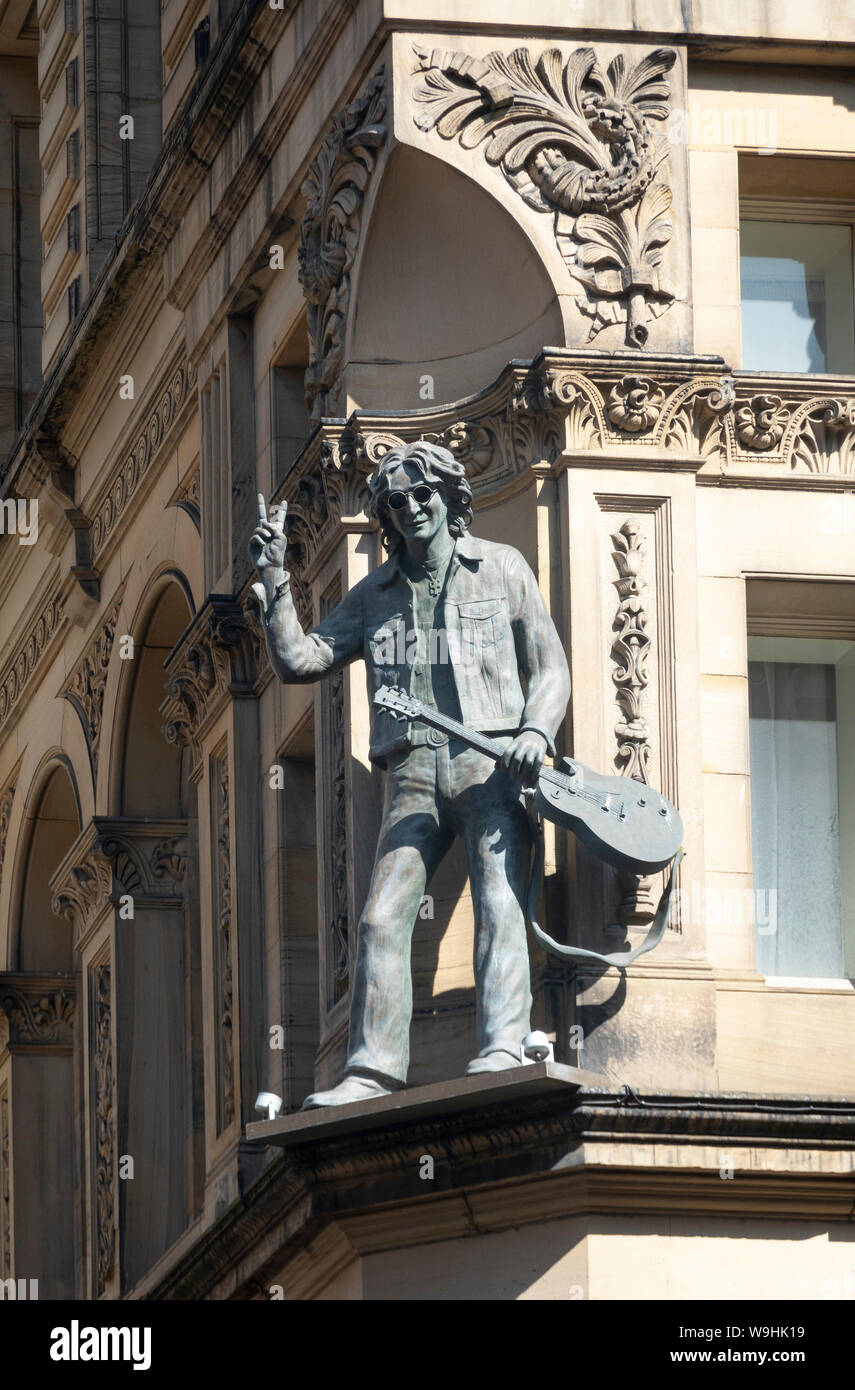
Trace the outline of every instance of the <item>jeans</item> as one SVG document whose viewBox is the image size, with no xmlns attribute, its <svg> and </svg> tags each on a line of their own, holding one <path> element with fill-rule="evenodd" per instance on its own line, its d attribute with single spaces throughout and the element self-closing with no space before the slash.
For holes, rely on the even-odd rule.
<svg viewBox="0 0 855 1390">
<path fill-rule="evenodd" d="M 352 997 L 347 1073 L 367 1072 L 401 1085 L 407 1078 L 412 1007 L 411 939 L 426 885 L 458 832 L 466 846 L 475 921 L 474 960 L 478 1056 L 504 1050 L 519 1058 L 520 1044 L 530 1030 L 531 992 L 524 909 L 531 855 L 531 837 L 528 820 L 516 783 L 488 757 L 454 740 L 405 750 L 390 757 L 385 777 L 383 816 L 370 888 L 358 929 Z"/>
</svg>

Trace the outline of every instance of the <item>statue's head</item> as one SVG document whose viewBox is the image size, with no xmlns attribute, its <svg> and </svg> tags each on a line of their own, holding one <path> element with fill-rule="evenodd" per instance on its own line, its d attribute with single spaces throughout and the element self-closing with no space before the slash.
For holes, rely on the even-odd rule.
<svg viewBox="0 0 855 1390">
<path fill-rule="evenodd" d="M 423 441 L 390 450 L 383 456 L 376 471 L 369 480 L 369 500 L 366 507 L 367 514 L 379 520 L 383 545 L 393 554 L 411 539 L 425 543 L 444 525 L 454 537 L 463 534 L 472 522 L 472 494 L 462 466 L 445 447 Z M 422 501 L 420 487 L 426 484 L 434 491 Z"/>
</svg>

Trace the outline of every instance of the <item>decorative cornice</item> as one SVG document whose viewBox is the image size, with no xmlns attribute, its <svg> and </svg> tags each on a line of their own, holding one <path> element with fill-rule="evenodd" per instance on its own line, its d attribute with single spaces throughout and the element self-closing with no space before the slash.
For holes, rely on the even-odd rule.
<svg viewBox="0 0 855 1390">
<path fill-rule="evenodd" d="M 76 1004 L 76 979 L 70 975 L 51 975 L 7 972 L 0 974 L 0 1008 L 5 1014 L 8 1021 L 8 1045 L 11 1050 L 21 1047 L 67 1051 L 71 1048 Z"/>
<path fill-rule="evenodd" d="M 167 676 L 167 696 L 160 706 L 164 736 L 169 743 L 190 746 L 195 764 L 199 762 L 201 737 L 210 721 L 215 718 L 227 697 L 244 698 L 255 694 L 260 673 L 268 664 L 259 622 L 253 620 L 250 608 L 232 597 L 211 594 L 193 619 L 165 664 Z"/>
<path fill-rule="evenodd" d="M 43 602 L 41 609 L 32 625 L 19 641 L 0 673 L 0 731 L 8 721 L 30 683 L 51 643 L 59 633 L 65 622 L 65 615 L 59 589 L 55 588 Z"/>
<path fill-rule="evenodd" d="M 309 169 L 301 190 L 308 203 L 302 222 L 299 254 L 299 276 L 307 304 L 307 319 L 311 358 L 305 377 L 307 407 L 312 420 L 318 420 L 339 405 L 338 380 L 343 363 L 346 328 L 351 296 L 351 272 L 359 243 L 365 193 L 387 134 L 384 71 L 382 67 L 370 80 L 361 96 L 331 117 L 331 128 Z"/>
<path fill-rule="evenodd" d="M 115 639 L 124 586 L 123 582 L 113 599 L 87 647 L 59 694 L 73 705 L 81 721 L 89 755 L 93 779 L 96 784 L 104 699 L 112 651 Z"/>
<path fill-rule="evenodd" d="M 528 362 L 512 362 L 484 392 L 458 402 L 422 411 L 388 412 L 357 411 L 347 419 L 323 419 L 276 495 L 289 507 L 289 568 L 303 576 L 325 551 L 342 520 L 360 515 L 367 496 L 366 480 L 388 448 L 421 438 L 445 444 L 466 467 L 475 498 L 491 496 L 536 465 L 571 459 L 575 465 L 686 469 L 712 479 L 783 480 L 814 486 L 820 477 L 834 487 L 855 471 L 855 379 L 839 378 L 820 396 L 810 376 L 759 377 L 747 374 L 732 375 L 721 359 L 668 354 L 602 353 L 555 348 Z M 765 414 L 773 382 L 776 396 L 774 427 Z"/>
<path fill-rule="evenodd" d="M 448 140 L 457 138 L 465 150 L 483 146 L 487 164 L 497 167 L 530 209 L 553 216 L 556 244 L 570 276 L 584 288 L 577 307 L 591 319 L 589 339 L 611 324 L 626 323 L 626 344 L 639 350 L 647 345 L 649 320 L 665 312 L 676 296 L 661 274 L 663 251 L 671 239 L 671 190 L 665 178 L 669 149 L 665 133 L 654 128 L 669 116 L 671 91 L 667 76 L 677 59 L 674 49 L 655 49 L 635 63 L 620 53 L 603 69 L 593 48 L 579 48 L 566 57 L 558 47 L 545 50 L 536 60 L 525 47 L 476 59 L 466 53 L 414 48 L 419 70 L 414 88 L 416 126 Z"/>
<path fill-rule="evenodd" d="M 79 949 L 108 906 L 125 896 L 133 898 L 136 905 L 170 906 L 182 901 L 188 846 L 186 821 L 175 821 L 95 817 L 82 832 L 50 880 L 53 911 L 69 919 L 75 927 L 75 946 Z"/>
</svg>

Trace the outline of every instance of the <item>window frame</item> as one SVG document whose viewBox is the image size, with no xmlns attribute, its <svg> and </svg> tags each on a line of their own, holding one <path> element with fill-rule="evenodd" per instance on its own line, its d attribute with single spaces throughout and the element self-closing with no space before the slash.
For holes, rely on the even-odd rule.
<svg viewBox="0 0 855 1390">
<path fill-rule="evenodd" d="M 740 285 L 739 301 L 740 353 L 742 358 L 742 303 L 741 286 L 742 242 L 741 225 L 743 221 L 763 221 L 796 224 L 812 223 L 816 224 L 849 226 L 853 293 L 851 305 L 853 348 L 855 354 L 855 199 L 796 198 L 791 200 L 773 196 L 745 194 L 740 193 L 738 199 L 738 273 Z M 762 369 L 740 367 L 737 371 L 752 375 L 815 377 L 821 380 L 829 378 L 849 377 L 853 374 L 837 371 L 795 373 L 778 369 Z"/>
<path fill-rule="evenodd" d="M 756 586 L 753 596 L 749 587 L 746 596 L 746 637 L 790 637 L 827 638 L 855 642 L 855 582 L 823 576 L 792 576 L 764 573 L 743 573 L 749 586 L 754 582 Z M 787 588 L 808 586 L 820 600 L 823 587 L 830 584 L 841 590 L 851 590 L 853 612 L 798 612 L 795 605 L 786 606 L 790 597 L 800 598 L 800 593 L 787 594 Z M 812 993 L 841 993 L 855 990 L 852 978 L 844 974 L 839 977 L 800 977 L 763 975 L 764 985 L 769 989 L 791 993 L 795 990 Z M 850 956 L 855 963 L 855 944 L 849 945 L 844 936 L 843 945 L 844 970 Z M 750 739 L 746 698 L 746 740 Z M 768 607 L 761 605 L 761 596 L 771 601 Z M 746 643 L 746 680 L 748 672 Z M 752 840 L 752 878 L 753 874 L 753 844 Z M 816 606 L 821 610 L 823 605 L 820 601 Z"/>
</svg>

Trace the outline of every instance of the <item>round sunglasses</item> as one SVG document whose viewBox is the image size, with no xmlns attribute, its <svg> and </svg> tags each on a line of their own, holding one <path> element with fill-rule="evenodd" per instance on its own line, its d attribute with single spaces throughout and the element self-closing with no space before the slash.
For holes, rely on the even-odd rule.
<svg viewBox="0 0 855 1390">
<path fill-rule="evenodd" d="M 437 489 L 425 483 L 420 483 L 407 490 L 395 490 L 390 492 L 386 498 L 386 502 L 389 508 L 395 511 L 403 510 L 406 506 L 407 500 L 410 496 L 419 508 L 426 506 Z"/>
</svg>

